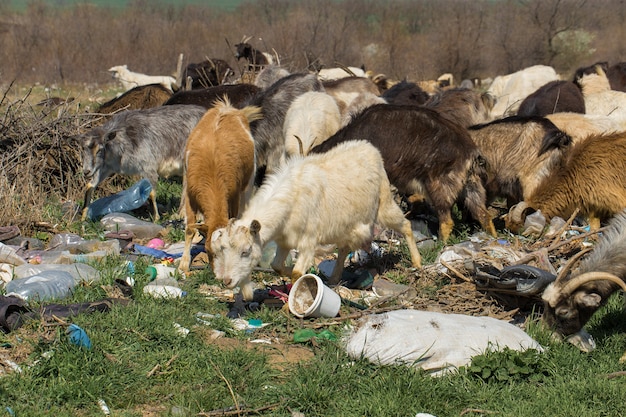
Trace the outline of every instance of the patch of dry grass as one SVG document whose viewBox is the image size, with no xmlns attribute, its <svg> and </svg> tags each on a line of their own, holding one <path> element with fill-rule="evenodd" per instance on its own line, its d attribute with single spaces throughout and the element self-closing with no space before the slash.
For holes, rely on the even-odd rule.
<svg viewBox="0 0 626 417">
<path fill-rule="evenodd" d="M 0 225 L 17 225 L 25 232 L 34 230 L 38 222 L 59 221 L 59 216 L 68 223 L 72 221 L 76 204 L 81 203 L 84 185 L 81 166 L 80 144 L 73 138 L 100 120 L 101 116 L 89 112 L 84 100 L 66 93 L 53 98 L 42 88 L 31 87 L 24 92 L 11 83 L 2 93 L 0 101 Z M 61 212 L 65 208 L 68 213 Z"/>
</svg>

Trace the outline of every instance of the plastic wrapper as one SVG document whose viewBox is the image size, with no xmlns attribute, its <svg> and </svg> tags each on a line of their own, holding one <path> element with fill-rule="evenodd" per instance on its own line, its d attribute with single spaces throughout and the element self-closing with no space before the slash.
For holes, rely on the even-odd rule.
<svg viewBox="0 0 626 417">
<path fill-rule="evenodd" d="M 92 220 L 106 215 L 112 213 L 124 213 L 141 207 L 147 200 L 152 190 L 152 186 L 148 180 L 144 178 L 131 186 L 131 187 L 116 194 L 99 199 L 90 204 L 87 213 L 87 217 Z"/>
</svg>

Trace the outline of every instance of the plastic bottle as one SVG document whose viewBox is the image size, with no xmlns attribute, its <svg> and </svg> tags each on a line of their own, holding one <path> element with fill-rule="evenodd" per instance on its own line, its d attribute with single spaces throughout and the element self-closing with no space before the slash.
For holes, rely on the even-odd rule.
<svg viewBox="0 0 626 417">
<path fill-rule="evenodd" d="M 143 293 L 151 295 L 156 298 L 179 298 L 187 295 L 186 291 L 183 291 L 180 287 L 168 285 L 157 285 L 149 284 L 144 286 Z"/>
<path fill-rule="evenodd" d="M 173 267 L 168 266 L 161 264 L 154 264 L 149 266 L 145 268 L 145 273 L 149 275 L 149 280 L 153 281 L 159 278 L 175 278 L 178 273 L 179 273 L 177 269 Z"/>
<path fill-rule="evenodd" d="M 132 231 L 136 238 L 141 239 L 150 239 L 155 237 L 164 229 L 161 225 L 150 222 L 143 221 L 125 213 L 119 213 L 115 212 L 104 216 L 100 221 L 103 224 L 106 231 L 117 232 L 121 230 L 127 230 Z"/>
<path fill-rule="evenodd" d="M 16 250 L 11 247 L 0 242 L 0 262 L 5 263 L 16 265 L 20 265 L 26 263 L 26 260 L 17 254 Z"/>
<path fill-rule="evenodd" d="M 76 284 L 80 283 L 82 281 L 91 282 L 100 280 L 100 272 L 95 268 L 89 265 L 82 263 L 75 263 L 71 264 L 39 264 L 37 265 L 27 264 L 16 266 L 13 270 L 14 279 L 20 279 L 27 278 L 45 271 L 62 271 L 70 273 L 73 277 Z"/>
<path fill-rule="evenodd" d="M 140 207 L 146 202 L 152 190 L 152 186 L 148 180 L 144 178 L 133 185 L 129 188 L 113 195 L 99 199 L 90 204 L 87 214 L 89 219 L 94 219 L 112 213 L 122 213 L 130 211 Z"/>
<path fill-rule="evenodd" d="M 73 254 L 66 251 L 67 253 L 62 254 L 56 263 L 62 264 L 85 263 L 103 258 L 110 254 L 105 250 L 99 250 L 93 252 L 82 254 Z"/>
<path fill-rule="evenodd" d="M 26 278 L 14 279 L 5 285 L 7 296 L 16 296 L 27 301 L 33 300 L 40 301 L 65 298 L 70 295 L 75 285 L 75 281 L 73 277 L 69 272 L 57 270 L 48 270 Z"/>
</svg>

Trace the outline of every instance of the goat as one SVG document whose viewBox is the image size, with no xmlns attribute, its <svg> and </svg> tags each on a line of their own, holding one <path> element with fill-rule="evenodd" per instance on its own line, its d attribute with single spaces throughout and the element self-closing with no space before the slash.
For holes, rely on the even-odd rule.
<svg viewBox="0 0 626 417">
<path fill-rule="evenodd" d="M 585 114 L 585 101 L 581 90 L 573 81 L 557 80 L 545 84 L 525 98 L 521 103 L 517 112 L 518 116 L 545 116 L 549 114 L 560 112 L 572 112 Z"/>
<path fill-rule="evenodd" d="M 352 66 L 350 67 L 326 68 L 320 69 L 317 74 L 320 80 L 325 81 L 337 80 L 342 78 L 351 77 L 367 77 L 366 71 L 362 68 Z"/>
<path fill-rule="evenodd" d="M 143 109 L 161 106 L 172 97 L 172 91 L 168 89 L 161 84 L 149 84 L 132 88 L 120 96 L 106 102 L 99 107 L 97 113 L 108 114 L 117 112 L 121 110 L 130 110 Z"/>
<path fill-rule="evenodd" d="M 584 98 L 586 111 L 587 114 L 594 114 L 606 116 L 613 118 L 623 126 L 622 130 L 626 130 L 626 93 L 621 91 L 615 91 L 610 88 L 610 84 L 601 65 L 595 65 L 596 72 L 585 74 L 576 80 L 577 84 L 581 87 Z"/>
<path fill-rule="evenodd" d="M 188 105 L 164 106 L 147 109 L 124 111 L 116 114 L 101 126 L 96 127 L 77 137 L 82 146 L 83 172 L 87 182 L 81 219 L 86 220 L 88 206 L 95 188 L 104 180 L 115 173 L 126 175 L 141 175 L 149 180 L 152 186 L 150 197 L 153 204 L 154 220 L 158 221 L 160 217 L 156 203 L 156 185 L 159 177 L 182 176 L 184 145 L 190 132 L 206 111 L 203 107 Z"/>
<path fill-rule="evenodd" d="M 512 208 L 505 218 L 507 228 L 513 231 L 519 230 L 524 220 L 524 216 L 529 209 L 540 210 L 548 220 L 556 216 L 568 219 L 578 208 L 581 216 L 587 216 L 591 228 L 595 230 L 600 227 L 601 221 L 606 220 L 618 213 L 626 206 L 626 132 L 619 132 L 608 135 L 594 135 L 575 145 L 570 150 L 541 182 L 530 196 Z"/>
<path fill-rule="evenodd" d="M 273 84 L 282 78 L 283 78 L 291 74 L 289 71 L 277 65 L 268 65 L 258 72 L 254 80 L 254 84 L 261 89 L 264 90 L 268 88 Z"/>
<path fill-rule="evenodd" d="M 497 118 L 516 114 L 520 104 L 526 97 L 548 82 L 561 79 L 552 67 L 541 65 L 535 65 L 510 74 L 496 77 L 486 91 L 497 99 L 492 112 L 492 117 Z"/>
<path fill-rule="evenodd" d="M 546 115 L 546 118 L 556 125 L 562 131 L 572 138 L 573 145 L 593 135 L 608 134 L 620 131 L 624 129 L 618 121 L 608 116 L 597 115 L 566 112 L 561 112 Z"/>
<path fill-rule="evenodd" d="M 544 310 L 542 320 L 554 333 L 557 338 L 567 337 L 571 341 L 579 340 L 578 347 L 586 351 L 593 349 L 594 343 L 583 327 L 600 307 L 606 303 L 610 296 L 619 288 L 626 290 L 626 211 L 620 211 L 611 220 L 602 237 L 591 253 L 581 261 L 579 267 L 569 275 L 569 268 L 564 268 L 554 282 L 550 283 L 543 293 Z"/>
<path fill-rule="evenodd" d="M 423 105 L 429 100 L 430 95 L 425 91 L 416 83 L 405 80 L 395 84 L 385 91 L 381 95 L 389 104 L 404 105 Z"/>
<path fill-rule="evenodd" d="M 503 119 L 499 119 L 489 123 L 469 127 L 468 131 L 472 139 L 479 149 L 486 162 L 486 169 L 489 176 L 485 186 L 487 190 L 487 202 L 491 203 L 497 196 L 506 197 L 509 206 L 514 204 L 530 196 L 535 190 L 542 179 L 549 175 L 558 164 L 563 154 L 568 148 L 571 143 L 571 138 L 558 129 L 554 124 L 545 118 L 511 116 Z"/>
<path fill-rule="evenodd" d="M 245 299 L 252 299 L 250 276 L 252 269 L 261 259 L 263 246 L 272 239 L 277 245 L 277 253 L 270 266 L 282 275 L 291 276 L 292 282 L 304 274 L 313 264 L 317 246 L 333 244 L 338 248 L 338 258 L 328 282 L 335 284 L 339 282 L 346 258 L 350 251 L 360 248 L 371 241 L 375 223 L 403 234 L 410 250 L 413 267 L 421 267 L 421 258 L 413 237 L 410 221 L 405 218 L 399 206 L 394 202 L 389 182 L 385 172 L 380 152 L 366 141 L 352 141 L 337 146 L 326 154 L 292 158 L 279 170 L 270 176 L 254 195 L 239 219 L 232 219 L 226 227 L 216 230 L 211 237 L 211 248 L 214 253 L 215 276 L 230 288 L 239 286 Z M 295 265 L 291 271 L 283 265 L 291 248 L 297 249 L 298 255 Z"/>
<path fill-rule="evenodd" d="M 216 229 L 226 226 L 229 218 L 237 217 L 252 193 L 255 168 L 254 149 L 254 141 L 249 130 L 249 123 L 261 117 L 261 109 L 257 107 L 246 107 L 240 110 L 232 106 L 227 99 L 216 102 L 215 106 L 205 113 L 188 137 L 185 149 L 184 181 L 185 223 L 185 244 L 179 267 L 181 271 L 188 272 L 191 260 L 190 255 L 191 242 L 197 230 L 206 237 L 205 244 L 209 261 L 212 265 L 212 253 L 210 249 L 210 236 Z M 204 219 L 202 224 L 197 223 L 199 215 Z"/>
<path fill-rule="evenodd" d="M 336 132 L 340 126 L 340 112 L 335 100 L 329 95 L 323 92 L 313 91 L 302 94 L 293 101 L 286 114 L 283 129 L 283 134 L 285 142 L 285 156 L 306 155 L 310 148 L 321 143 Z"/>
<path fill-rule="evenodd" d="M 263 111 L 264 117 L 251 123 L 252 134 L 255 140 L 258 176 L 264 171 L 270 173 L 276 169 L 284 158 L 285 144 L 283 133 L 283 127 L 287 110 L 296 98 L 307 92 L 314 91 L 323 91 L 323 86 L 315 74 L 301 73 L 296 73 L 280 79 L 266 90 L 262 91 L 251 100 L 249 104 L 261 107 Z M 261 179 L 257 178 L 257 185 Z"/>
<path fill-rule="evenodd" d="M 224 84 L 228 80 L 234 76 L 234 71 L 225 60 L 213 58 L 202 61 L 198 63 L 189 63 L 182 74 L 182 85 L 187 86 L 188 79 L 190 78 L 191 82 L 187 89 L 194 89 L 205 88 Z"/>
<path fill-rule="evenodd" d="M 610 87 L 612 90 L 626 92 L 626 62 L 619 62 L 613 65 L 609 66 L 608 62 L 604 61 L 602 62 L 597 62 L 590 66 L 578 68 L 574 75 L 574 83 L 586 74 L 592 74 L 597 72 L 596 67 L 600 67 L 605 73 L 609 82 Z"/>
<path fill-rule="evenodd" d="M 228 97 L 229 101 L 235 108 L 244 108 L 248 102 L 260 92 L 260 88 L 248 83 L 240 83 L 242 84 L 223 85 L 215 86 L 202 89 L 188 90 L 179 91 L 173 94 L 171 98 L 164 103 L 164 105 L 193 104 L 201 106 L 207 109 L 212 108 L 216 101 Z"/>
<path fill-rule="evenodd" d="M 253 72 L 256 72 L 266 66 L 269 65 L 275 64 L 274 56 L 266 52 L 262 52 L 254 48 L 248 41 L 250 37 L 246 38 L 244 37 L 241 42 L 235 45 L 236 50 L 235 57 L 238 61 L 243 58 L 248 62 L 246 70 Z"/>
<path fill-rule="evenodd" d="M 485 171 L 478 148 L 464 128 L 446 119 L 434 110 L 415 106 L 402 106 L 386 104 L 378 104 L 367 108 L 325 142 L 313 148 L 310 153 L 323 153 L 343 142 L 364 138 L 377 147 L 383 156 L 384 166 L 390 181 L 401 194 L 411 196 L 412 202 L 426 199 L 435 210 L 439 219 L 439 236 L 444 242 L 448 239 L 454 224 L 451 214 L 452 207 L 458 199 L 462 199 L 466 207 L 487 232 L 496 235 L 491 217 L 486 207 L 486 194 L 483 185 L 485 178 Z"/>
<path fill-rule="evenodd" d="M 341 119 L 341 127 L 345 126 L 351 122 L 354 118 L 364 110 L 369 107 L 376 104 L 387 104 L 386 100 L 380 96 L 378 96 L 369 92 L 364 92 L 356 96 L 344 110 Z"/>
<path fill-rule="evenodd" d="M 454 122 L 458 123 L 462 126 L 467 127 L 478 124 L 487 122 L 491 120 L 490 112 L 496 102 L 490 94 L 469 89 L 459 88 L 452 88 L 444 90 L 430 97 L 423 106 L 436 110 L 443 116 Z"/>
<path fill-rule="evenodd" d="M 333 97 L 336 101 L 339 107 L 342 117 L 346 116 L 346 110 L 357 97 L 363 93 L 370 93 L 376 95 L 380 95 L 380 91 L 378 87 L 373 81 L 368 78 L 356 77 L 346 77 L 341 79 L 326 81 L 322 82 L 325 92 Z"/>
<path fill-rule="evenodd" d="M 147 75 L 131 71 L 127 67 L 127 65 L 120 65 L 109 68 L 108 72 L 112 73 L 113 78 L 118 80 L 126 91 L 138 86 L 150 84 L 161 84 L 173 92 L 176 88 L 176 81 L 174 77 L 170 76 L 157 76 Z"/>
</svg>

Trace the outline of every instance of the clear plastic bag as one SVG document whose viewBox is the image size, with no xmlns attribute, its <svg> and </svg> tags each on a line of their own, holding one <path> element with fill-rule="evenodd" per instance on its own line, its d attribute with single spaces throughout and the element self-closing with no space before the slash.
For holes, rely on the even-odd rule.
<svg viewBox="0 0 626 417">
<path fill-rule="evenodd" d="M 90 204 L 87 213 L 87 217 L 92 220 L 111 213 L 122 213 L 130 211 L 140 207 L 146 202 L 152 190 L 152 186 L 148 180 L 144 178 L 131 186 L 131 187 L 116 194 L 99 199 Z"/>
</svg>

